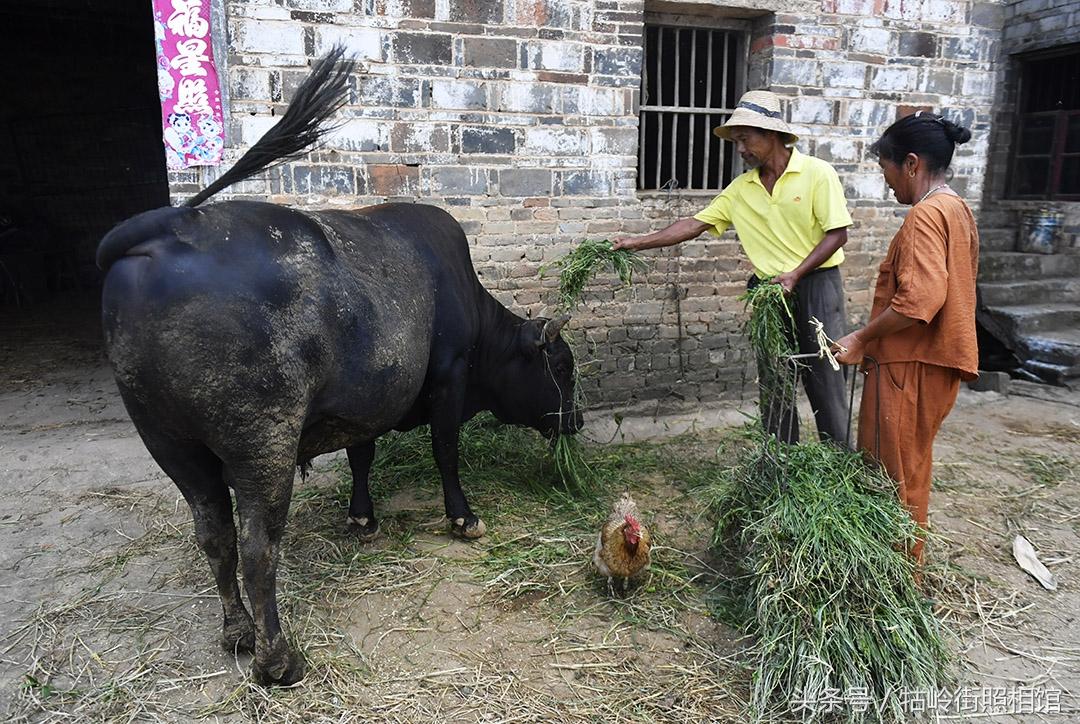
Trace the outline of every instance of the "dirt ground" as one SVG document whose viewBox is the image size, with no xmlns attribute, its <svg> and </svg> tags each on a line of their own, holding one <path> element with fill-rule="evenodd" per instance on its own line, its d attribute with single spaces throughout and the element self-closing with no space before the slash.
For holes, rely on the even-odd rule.
<svg viewBox="0 0 1080 724">
<path fill-rule="evenodd" d="M 558 529 L 538 502 L 518 511 L 504 490 L 472 497 L 490 532 L 477 545 L 452 541 L 445 532 L 440 493 L 433 485 L 397 488 L 375 499 L 385 530 L 374 543 L 359 543 L 346 532 L 341 456 L 321 457 L 294 499 L 280 582 L 286 626 L 308 660 L 308 678 L 290 690 L 263 690 L 249 684 L 249 658 L 221 650 L 219 604 L 205 560 L 194 544 L 190 515 L 177 491 L 150 459 L 125 414 L 91 326 L 62 345 L 31 329 L 0 342 L 0 706 L 9 721 L 435 721 L 739 721 L 750 684 L 739 635 L 708 615 L 709 525 L 692 494 L 658 466 L 640 480 L 640 502 L 658 538 L 654 579 L 628 595 L 612 597 L 587 564 L 592 541 L 587 521 Z M 965 390 L 939 438 L 931 520 L 938 537 L 929 545 L 928 579 L 941 617 L 951 626 L 964 665 L 962 686 L 983 696 L 983 705 L 967 703 L 973 719 L 1024 721 L 1080 721 L 1080 598 L 1075 594 L 1080 563 L 1080 394 L 1019 384 L 1009 396 Z M 1045 590 L 1015 564 L 1011 551 L 1015 534 L 1025 535 L 1059 583 L 1056 591 Z M 681 451 L 724 459 L 723 430 L 680 438 Z M 1033 691 L 1032 714 L 996 715 L 990 707 L 1021 690 Z"/>
</svg>

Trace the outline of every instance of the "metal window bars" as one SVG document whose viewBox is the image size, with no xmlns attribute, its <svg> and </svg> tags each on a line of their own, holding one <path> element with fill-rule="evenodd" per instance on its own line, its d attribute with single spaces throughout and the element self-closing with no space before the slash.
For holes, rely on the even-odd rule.
<svg viewBox="0 0 1080 724">
<path fill-rule="evenodd" d="M 739 168 L 737 161 L 711 130 L 729 117 L 742 90 L 745 73 L 745 33 L 735 30 L 646 24 L 639 125 L 638 190 L 655 190 L 673 186 L 684 189 L 719 190 L 732 179 Z"/>
</svg>

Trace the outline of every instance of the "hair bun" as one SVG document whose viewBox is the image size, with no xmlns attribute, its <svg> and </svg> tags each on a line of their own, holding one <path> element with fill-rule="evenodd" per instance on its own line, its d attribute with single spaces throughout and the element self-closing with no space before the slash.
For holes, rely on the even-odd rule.
<svg viewBox="0 0 1080 724">
<path fill-rule="evenodd" d="M 955 144 L 963 144 L 970 140 L 972 135 L 970 130 L 942 117 L 941 121 L 945 131 L 946 137 Z"/>
</svg>

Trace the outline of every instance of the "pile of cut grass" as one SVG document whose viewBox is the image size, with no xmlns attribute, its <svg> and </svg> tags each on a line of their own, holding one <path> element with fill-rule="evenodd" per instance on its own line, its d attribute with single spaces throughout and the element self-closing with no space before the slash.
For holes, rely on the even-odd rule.
<svg viewBox="0 0 1080 724">
<path fill-rule="evenodd" d="M 865 463 L 860 454 L 825 443 L 788 445 L 756 430 L 756 444 L 748 448 L 735 468 L 706 490 L 717 519 L 714 541 L 738 571 L 726 616 L 755 637 L 751 713 L 755 720 L 795 717 L 804 721 L 904 721 L 912 714 L 904 710 L 905 692 L 939 691 L 951 682 L 951 657 L 942 628 L 913 580 L 914 564 L 905 552 L 916 537 L 916 526 L 896 498 L 895 483 Z M 839 705 L 829 713 L 829 700 Z"/>
<path fill-rule="evenodd" d="M 559 269 L 559 308 L 568 311 L 573 309 L 579 302 L 587 285 L 602 269 L 610 267 L 624 285 L 630 285 L 635 271 L 641 273 L 647 270 L 648 264 L 634 252 L 624 249 L 615 250 L 610 240 L 590 240 L 586 239 L 566 255 L 541 269 L 541 276 L 551 267 Z"/>
<path fill-rule="evenodd" d="M 512 481 L 541 494 L 554 490 L 573 496 L 592 496 L 604 484 L 611 472 L 598 458 L 592 459 L 583 453 L 576 439 L 560 435 L 552 444 L 532 429 L 500 423 L 491 413 L 482 413 L 462 425 L 459 432 L 459 469 L 463 482 L 471 489 L 498 486 L 509 481 L 494 479 L 492 475 L 509 476 Z M 378 439 L 374 464 L 373 489 L 387 487 L 394 490 L 424 479 L 439 480 L 432 454 L 430 427 L 422 426 L 406 433 L 391 433 Z"/>
</svg>

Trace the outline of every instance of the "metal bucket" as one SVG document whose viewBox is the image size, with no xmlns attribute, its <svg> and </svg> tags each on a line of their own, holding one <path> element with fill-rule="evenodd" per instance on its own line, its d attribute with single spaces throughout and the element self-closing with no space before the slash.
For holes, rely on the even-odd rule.
<svg viewBox="0 0 1080 724">
<path fill-rule="evenodd" d="M 1026 212 L 1022 213 L 1019 235 L 1017 242 L 1017 250 L 1021 252 L 1051 254 L 1055 252 L 1057 242 L 1063 223 L 1063 214 L 1047 209 L 1041 209 L 1033 212 Z"/>
</svg>

